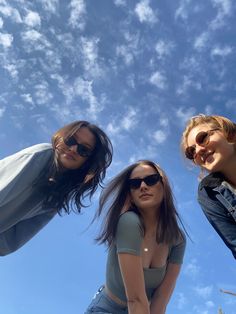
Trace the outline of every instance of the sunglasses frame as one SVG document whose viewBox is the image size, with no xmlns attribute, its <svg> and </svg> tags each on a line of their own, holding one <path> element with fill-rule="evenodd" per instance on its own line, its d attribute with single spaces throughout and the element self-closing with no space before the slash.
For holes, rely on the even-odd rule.
<svg viewBox="0 0 236 314">
<path fill-rule="evenodd" d="M 77 146 L 76 150 L 77 154 L 81 156 L 82 157 L 87 158 L 92 155 L 93 150 L 89 149 L 86 145 L 78 143 L 75 138 L 73 134 L 72 135 L 64 139 L 63 140 L 66 146 L 70 147 L 75 145 Z"/>
<path fill-rule="evenodd" d="M 216 129 L 212 129 L 205 131 L 201 131 L 196 135 L 195 139 L 196 144 L 195 143 L 194 145 L 188 146 L 185 150 L 185 154 L 186 158 L 194 161 L 196 157 L 196 145 L 203 146 L 201 147 L 205 147 L 209 144 L 210 140 L 210 136 L 216 131 L 220 129 L 218 128 L 214 128 Z M 198 139 L 200 138 L 204 139 L 202 140 Z"/>
<path fill-rule="evenodd" d="M 150 175 L 147 176 L 143 178 L 138 178 L 128 179 L 128 181 L 130 189 L 134 189 L 135 190 L 139 189 L 143 181 L 147 186 L 153 186 L 162 180 L 161 174 L 157 172 L 157 173 Z"/>
</svg>

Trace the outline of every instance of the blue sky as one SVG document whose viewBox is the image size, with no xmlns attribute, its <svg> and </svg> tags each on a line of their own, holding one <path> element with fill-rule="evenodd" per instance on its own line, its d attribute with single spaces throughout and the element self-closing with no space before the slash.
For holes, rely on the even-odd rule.
<svg viewBox="0 0 236 314">
<path fill-rule="evenodd" d="M 236 5 L 233 0 L 163 0 L 157 1 L 109 0 L 89 1 L 79 0 L 37 0 L 33 1 L 15 0 L 0 0 L 0 137 L 1 143 L 0 158 L 33 144 L 50 141 L 51 134 L 66 123 L 80 119 L 92 121 L 104 129 L 110 137 L 114 146 L 114 159 L 107 175 L 107 180 L 134 160 L 145 158 L 154 160 L 162 166 L 169 176 L 174 192 L 178 209 L 193 240 L 188 242 L 184 265 L 166 314 L 216 314 L 220 305 L 227 314 L 235 313 L 236 297 L 220 293 L 219 289 L 236 291 L 236 275 L 235 260 L 205 219 L 196 201 L 198 170 L 190 166 L 181 155 L 179 147 L 180 138 L 186 121 L 190 116 L 200 113 L 224 115 L 236 121 L 236 89 L 235 76 L 236 26 L 235 13 Z M 32 240 L 17 252 L 0 259 L 0 314 L 82 314 L 96 290 L 105 280 L 106 248 L 95 244 L 93 240 L 99 228 L 99 222 L 86 230 L 96 209 L 99 192 L 82 214 L 57 217 Z"/>
</svg>

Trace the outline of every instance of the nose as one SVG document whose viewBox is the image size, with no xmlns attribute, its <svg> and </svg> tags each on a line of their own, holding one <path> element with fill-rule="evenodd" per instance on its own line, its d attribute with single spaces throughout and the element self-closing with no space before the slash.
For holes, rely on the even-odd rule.
<svg viewBox="0 0 236 314">
<path fill-rule="evenodd" d="M 196 144 L 195 149 L 195 156 L 201 156 L 204 152 L 205 154 L 206 149 L 207 148 L 198 144 Z"/>
<path fill-rule="evenodd" d="M 73 145 L 69 147 L 69 150 L 75 152 L 76 154 L 77 150 L 77 145 Z"/>
<path fill-rule="evenodd" d="M 146 189 L 147 188 L 147 184 L 143 181 L 142 180 L 140 187 L 141 191 L 142 189 Z"/>
</svg>

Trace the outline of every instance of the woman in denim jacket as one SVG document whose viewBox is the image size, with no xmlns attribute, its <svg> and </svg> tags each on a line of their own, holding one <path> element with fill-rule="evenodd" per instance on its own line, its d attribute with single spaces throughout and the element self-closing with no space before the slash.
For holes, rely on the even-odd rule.
<svg viewBox="0 0 236 314">
<path fill-rule="evenodd" d="M 67 214 L 72 210 L 78 213 L 83 206 L 83 200 L 85 196 L 93 197 L 92 196 L 104 178 L 108 166 L 110 165 L 112 157 L 112 146 L 110 141 L 106 134 L 98 127 L 86 121 L 76 121 L 65 126 L 56 132 L 52 138 L 52 144 L 46 143 L 38 144 L 24 149 L 12 155 L 0 160 L 0 256 L 6 255 L 18 249 L 28 241 L 54 217 L 58 212 L 59 214 L 64 210 Z"/>
<path fill-rule="evenodd" d="M 236 260 L 236 124 L 227 118 L 220 116 L 198 115 L 189 120 L 183 133 L 181 145 L 186 157 L 202 169 L 202 171 L 206 170 L 209 174 L 200 182 L 198 192 L 198 200 L 208 220 L 227 246 L 231 251 Z"/>
</svg>

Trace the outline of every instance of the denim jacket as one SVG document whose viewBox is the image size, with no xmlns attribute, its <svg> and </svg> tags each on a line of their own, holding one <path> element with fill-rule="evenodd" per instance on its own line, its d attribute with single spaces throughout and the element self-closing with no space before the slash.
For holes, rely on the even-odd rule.
<svg viewBox="0 0 236 314">
<path fill-rule="evenodd" d="M 219 235 L 230 250 L 231 250 L 234 257 L 236 260 L 236 195 L 234 190 L 226 183 L 224 178 L 221 173 L 212 173 L 207 176 L 200 182 L 198 192 L 198 200 L 201 207 L 208 220 Z"/>
<path fill-rule="evenodd" d="M 18 249 L 28 241 L 55 216 L 57 210 L 53 209 L 45 208 L 42 206 L 44 198 L 37 190 L 34 184 L 36 179 L 41 175 L 45 168 L 51 161 L 53 157 L 53 150 L 51 144 L 44 143 L 32 146 L 0 160 L 0 256 L 8 254 Z"/>
</svg>

